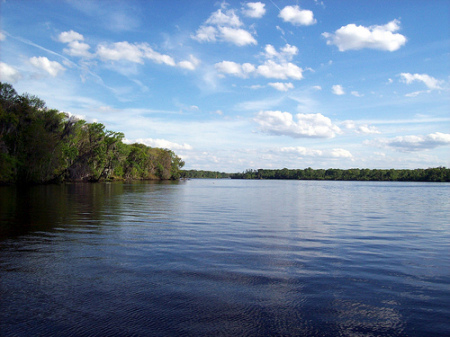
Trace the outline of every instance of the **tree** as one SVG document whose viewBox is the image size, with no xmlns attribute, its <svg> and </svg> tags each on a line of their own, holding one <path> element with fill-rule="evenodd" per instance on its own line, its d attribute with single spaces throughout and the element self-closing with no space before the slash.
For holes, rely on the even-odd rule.
<svg viewBox="0 0 450 337">
<path fill-rule="evenodd" d="M 45 102 L 37 97 L 29 94 L 18 95 L 11 85 L 0 82 L 0 183 L 43 183 L 70 180 L 96 181 L 113 178 L 146 179 L 178 179 L 184 162 L 170 150 L 153 148 L 140 144 L 127 145 L 122 142 L 124 133 L 106 130 L 102 123 L 88 123 L 54 109 L 47 108 Z"/>
</svg>

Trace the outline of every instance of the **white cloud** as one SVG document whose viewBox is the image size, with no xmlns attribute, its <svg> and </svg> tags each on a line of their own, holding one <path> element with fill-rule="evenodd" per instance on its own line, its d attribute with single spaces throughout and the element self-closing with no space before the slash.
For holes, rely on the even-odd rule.
<svg viewBox="0 0 450 337">
<path fill-rule="evenodd" d="M 362 25 L 349 24 L 340 28 L 333 33 L 328 33 L 326 32 L 322 34 L 327 40 L 327 45 L 336 45 L 340 51 L 353 50 L 358 50 L 366 48 L 390 51 L 395 51 L 405 44 L 407 40 L 405 36 L 395 32 L 400 29 L 400 21 L 394 20 L 385 25 L 375 25 L 367 27 L 361 26 Z"/>
<path fill-rule="evenodd" d="M 287 44 L 279 51 L 277 51 L 273 45 L 267 44 L 265 47 L 265 51 L 264 56 L 268 59 L 276 59 L 282 62 L 287 62 L 292 60 L 294 56 L 298 54 L 298 49 L 296 46 L 292 46 L 288 44 Z"/>
<path fill-rule="evenodd" d="M 226 41 L 230 42 L 238 46 L 244 46 L 250 44 L 254 44 L 256 46 L 257 42 L 253 36 L 247 31 L 243 29 L 239 29 L 228 27 L 219 27 L 220 32 L 221 34 L 221 38 Z"/>
<path fill-rule="evenodd" d="M 241 47 L 247 45 L 252 44 L 257 45 L 257 42 L 250 32 L 240 28 L 228 27 L 224 27 L 220 26 L 216 28 L 212 26 L 202 26 L 197 30 L 196 35 L 193 35 L 190 37 L 200 42 L 214 42 L 218 40 L 222 41 L 226 41 L 234 44 Z"/>
<path fill-rule="evenodd" d="M 20 80 L 22 76 L 21 75 L 19 71 L 18 71 L 14 68 L 6 63 L 0 62 L 0 78 L 2 82 L 5 82 L 13 84 Z"/>
<path fill-rule="evenodd" d="M 165 64 L 171 66 L 175 66 L 176 64 L 174 60 L 171 56 L 167 55 L 161 54 L 155 51 L 150 47 L 146 44 L 141 44 L 141 49 L 142 47 L 144 57 L 153 61 L 159 64 Z"/>
<path fill-rule="evenodd" d="M 265 4 L 260 2 L 248 2 L 250 3 L 246 3 L 247 8 L 243 8 L 242 11 L 244 15 L 249 17 L 256 18 L 261 18 L 266 13 Z"/>
<path fill-rule="evenodd" d="M 296 65 L 292 63 L 286 63 L 278 64 L 271 60 L 267 60 L 264 64 L 257 67 L 257 73 L 262 76 L 268 78 L 282 79 L 285 80 L 290 78 L 292 79 L 299 80 L 303 78 L 302 69 Z"/>
<path fill-rule="evenodd" d="M 419 74 L 401 73 L 400 75 L 403 82 L 407 84 L 410 84 L 415 81 L 422 82 L 431 90 L 437 90 L 442 89 L 440 85 L 444 82 L 441 80 L 439 80 L 426 74 Z"/>
<path fill-rule="evenodd" d="M 220 9 L 213 13 L 212 13 L 210 17 L 206 20 L 206 24 L 210 25 L 225 26 L 238 27 L 242 26 L 242 23 L 239 18 L 235 13 L 234 10 L 227 10 L 224 14 L 221 9 Z"/>
<path fill-rule="evenodd" d="M 217 33 L 218 33 L 216 28 L 212 26 L 202 26 L 197 30 L 196 35 L 195 35 L 190 36 L 194 39 L 200 42 L 215 42 Z"/>
<path fill-rule="evenodd" d="M 143 52 L 140 46 L 123 41 L 124 42 L 118 42 L 108 45 L 101 44 L 97 46 L 97 54 L 102 60 L 107 61 L 119 61 L 124 60 L 136 63 L 143 63 Z"/>
<path fill-rule="evenodd" d="M 68 44 L 69 48 L 63 49 L 63 52 L 71 56 L 89 58 L 94 56 L 89 52 L 90 46 L 83 42 L 79 42 L 84 40 L 84 36 L 72 30 L 69 31 L 63 32 L 59 34 L 58 39 L 61 42 Z"/>
<path fill-rule="evenodd" d="M 53 77 L 55 77 L 60 73 L 64 71 L 65 69 L 61 64 L 55 61 L 50 61 L 48 58 L 44 57 L 33 57 L 29 59 L 30 63 L 37 68 L 41 69 L 45 71 Z"/>
<path fill-rule="evenodd" d="M 77 41 L 73 41 L 68 44 L 69 48 L 67 49 L 68 48 L 63 49 L 63 52 L 71 56 L 89 58 L 93 56 L 89 51 L 90 47 L 88 44 L 81 42 Z"/>
<path fill-rule="evenodd" d="M 249 63 L 240 64 L 230 61 L 223 61 L 219 63 L 216 63 L 215 66 L 216 70 L 222 73 L 236 76 L 238 77 L 247 78 L 249 74 L 255 71 L 255 66 Z"/>
<path fill-rule="evenodd" d="M 299 80 L 303 78 L 302 69 L 292 63 L 285 63 L 279 64 L 271 60 L 269 60 L 257 67 L 249 63 L 240 64 L 230 61 L 224 61 L 215 64 L 216 70 L 222 73 L 239 77 L 246 78 L 251 74 L 258 76 L 262 76 L 267 78 L 280 79 L 282 80 L 291 79 Z"/>
<path fill-rule="evenodd" d="M 415 97 L 421 94 L 425 93 L 429 93 L 432 91 L 428 90 L 423 90 L 425 91 L 417 91 L 405 94 L 406 97 Z"/>
<path fill-rule="evenodd" d="M 320 156 L 324 153 L 320 150 L 309 149 L 304 147 L 299 146 L 297 147 L 284 147 L 280 149 L 280 152 L 296 154 L 296 155 L 305 156 Z"/>
<path fill-rule="evenodd" d="M 64 32 L 63 32 L 59 34 L 58 39 L 60 42 L 64 43 L 68 43 L 76 41 L 83 41 L 84 39 L 83 35 L 76 32 L 72 30 Z"/>
<path fill-rule="evenodd" d="M 333 85 L 332 88 L 332 93 L 336 95 L 344 95 L 345 93 L 345 92 L 342 86 L 340 85 Z"/>
<path fill-rule="evenodd" d="M 184 68 L 190 70 L 195 70 L 198 65 L 200 64 L 200 60 L 199 60 L 192 55 L 190 55 L 190 60 L 187 60 L 179 62 L 178 65 L 179 67 Z"/>
<path fill-rule="evenodd" d="M 0 33 L 0 41 L 4 41 L 6 38 L 6 37 L 1 31 Z"/>
<path fill-rule="evenodd" d="M 356 122 L 351 120 L 347 120 L 342 123 L 343 127 L 344 127 L 349 130 L 351 130 L 359 134 L 380 134 L 380 132 L 376 127 L 367 125 L 368 124 L 357 124 Z"/>
<path fill-rule="evenodd" d="M 371 126 L 364 124 L 365 125 L 360 125 L 354 130 L 358 133 L 365 134 L 378 134 L 382 133 L 376 128 L 377 127 Z"/>
<path fill-rule="evenodd" d="M 363 97 L 364 95 L 359 93 L 358 91 L 351 91 L 351 95 L 355 96 L 356 97 Z"/>
<path fill-rule="evenodd" d="M 366 142 L 366 144 L 373 144 L 377 146 L 386 147 L 390 147 L 402 152 L 410 152 L 426 150 L 433 149 L 440 146 L 446 146 L 450 145 L 450 134 L 441 133 L 440 131 L 435 133 L 426 135 L 417 135 L 399 136 L 394 138 L 388 139 L 381 139 L 371 142 Z"/>
<path fill-rule="evenodd" d="M 294 86 L 293 84 L 289 82 L 289 83 L 276 82 L 274 83 L 268 83 L 268 85 L 280 91 L 287 91 L 294 88 Z"/>
<path fill-rule="evenodd" d="M 176 143 L 166 140 L 162 139 L 142 138 L 138 138 L 140 139 L 130 140 L 125 140 L 124 142 L 128 144 L 136 143 L 140 143 L 148 146 L 173 150 L 191 150 L 193 149 L 191 145 L 185 143 L 181 144 Z"/>
<path fill-rule="evenodd" d="M 265 87 L 264 85 L 252 85 L 248 87 L 251 88 L 249 89 L 256 90 L 261 89 Z"/>
<path fill-rule="evenodd" d="M 311 25 L 317 22 L 314 18 L 313 12 L 309 10 L 303 10 L 299 8 L 301 7 L 297 6 L 287 6 L 283 8 L 280 12 L 279 17 L 283 19 L 286 22 L 288 22 L 296 26 L 305 25 Z"/>
<path fill-rule="evenodd" d="M 347 150 L 339 148 L 335 149 L 334 148 L 331 152 L 331 156 L 337 158 L 351 158 L 353 157 L 351 153 Z"/>
<path fill-rule="evenodd" d="M 271 134 L 278 135 L 284 135 L 296 138 L 310 137 L 321 138 L 330 138 L 334 137 L 336 133 L 340 133 L 339 127 L 333 125 L 330 119 L 319 113 L 317 114 L 298 114 L 295 116 L 296 122 L 294 119 L 293 115 L 287 112 L 275 111 L 260 111 L 253 120 L 260 126 L 261 131 Z"/>
<path fill-rule="evenodd" d="M 257 45 L 257 42 L 250 32 L 239 27 L 244 26 L 233 9 L 221 11 L 225 9 L 225 4 L 223 4 L 222 8 L 211 14 L 211 16 L 206 20 L 204 25 L 200 26 L 195 35 L 191 35 L 192 38 L 200 42 L 209 42 L 224 41 L 232 43 L 238 46 L 245 46 L 251 44 Z"/>
<path fill-rule="evenodd" d="M 97 48 L 97 54 L 102 60 L 107 61 L 118 61 L 125 60 L 130 62 L 143 64 L 145 59 L 149 59 L 155 62 L 160 64 L 162 63 L 171 66 L 175 66 L 176 64 L 174 60 L 171 56 L 167 55 L 161 54 L 153 50 L 149 45 L 145 43 L 137 44 L 131 44 L 126 41 L 121 42 L 117 42 L 110 45 L 100 44 Z"/>
</svg>

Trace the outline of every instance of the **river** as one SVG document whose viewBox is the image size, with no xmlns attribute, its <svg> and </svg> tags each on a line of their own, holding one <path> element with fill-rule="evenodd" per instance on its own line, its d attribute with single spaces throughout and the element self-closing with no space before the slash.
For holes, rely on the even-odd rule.
<svg viewBox="0 0 450 337">
<path fill-rule="evenodd" d="M 0 187 L 0 336 L 363 336 L 450 336 L 450 183 L 229 180 L 192 180 L 178 182 L 111 183 L 50 185 L 24 188 Z"/>
</svg>

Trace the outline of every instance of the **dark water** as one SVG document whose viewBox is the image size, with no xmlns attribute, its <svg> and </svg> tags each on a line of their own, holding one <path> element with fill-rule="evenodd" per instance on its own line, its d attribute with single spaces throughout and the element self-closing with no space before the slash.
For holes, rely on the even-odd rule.
<svg viewBox="0 0 450 337">
<path fill-rule="evenodd" d="M 222 336 L 450 336 L 450 184 L 358 182 L 191 180 L 177 183 L 83 184 L 32 187 L 27 189 L 0 187 L 0 336 Z"/>
</svg>

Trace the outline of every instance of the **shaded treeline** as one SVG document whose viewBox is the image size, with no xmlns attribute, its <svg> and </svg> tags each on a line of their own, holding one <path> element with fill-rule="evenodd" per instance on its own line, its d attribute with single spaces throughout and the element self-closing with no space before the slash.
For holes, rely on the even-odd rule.
<svg viewBox="0 0 450 337">
<path fill-rule="evenodd" d="M 357 168 L 345 170 L 341 169 L 314 169 L 310 168 L 302 169 L 269 169 L 247 170 L 241 173 L 236 173 L 229 175 L 233 179 L 285 179 L 308 180 L 343 180 L 366 181 L 418 181 L 441 182 L 450 182 L 450 169 L 443 167 L 436 167 L 438 168 L 418 169 L 359 169 Z"/>
<path fill-rule="evenodd" d="M 98 181 L 106 179 L 178 179 L 184 162 L 170 150 L 150 147 L 142 144 L 126 144 L 122 142 L 124 133 L 106 130 L 102 123 L 89 123 L 57 110 L 47 108 L 45 102 L 35 96 L 27 94 L 19 95 L 10 84 L 0 83 L 0 183 L 41 183 L 71 181 Z"/>
<path fill-rule="evenodd" d="M 219 178 L 229 178 L 231 174 L 222 172 L 215 171 L 195 170 L 181 170 L 181 178 L 210 178 L 214 179 Z"/>
</svg>

